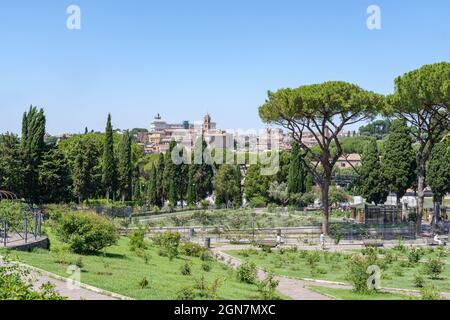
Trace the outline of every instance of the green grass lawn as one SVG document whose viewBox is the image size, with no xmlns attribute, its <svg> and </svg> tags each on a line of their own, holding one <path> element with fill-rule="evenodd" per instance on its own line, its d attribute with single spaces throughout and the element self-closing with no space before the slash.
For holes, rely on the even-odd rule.
<svg viewBox="0 0 450 320">
<path fill-rule="evenodd" d="M 357 293 L 349 289 L 328 288 L 319 286 L 309 286 L 308 288 L 318 293 L 331 296 L 339 300 L 416 300 L 417 298 L 415 297 L 394 293 L 381 292 L 368 294 L 363 294 Z"/>
<path fill-rule="evenodd" d="M 10 258 L 16 258 L 23 262 L 59 275 L 67 277 L 66 271 L 69 264 L 74 264 L 80 257 L 83 265 L 81 277 L 81 282 L 136 299 L 177 299 L 177 293 L 181 288 L 192 287 L 203 275 L 207 285 L 211 286 L 215 279 L 219 279 L 220 285 L 217 294 L 219 299 L 258 299 L 258 294 L 256 286 L 242 283 L 237 280 L 235 271 L 216 261 L 210 261 L 211 270 L 209 272 L 203 271 L 201 267 L 203 262 L 200 258 L 186 257 L 181 256 L 171 261 L 166 257 L 158 255 L 158 248 L 150 246 L 148 250 L 149 258 L 147 263 L 128 249 L 128 238 L 121 238 L 118 245 L 107 248 L 104 252 L 98 255 L 82 256 L 70 253 L 59 253 L 40 249 L 29 252 L 23 252 L 0 250 L 1 255 L 8 254 Z M 181 267 L 185 264 L 185 259 L 189 259 L 192 264 L 192 274 L 188 276 L 181 275 Z M 143 278 L 147 278 L 149 282 L 148 288 L 141 289 L 139 283 Z M 61 245 L 55 237 L 49 236 L 53 247 L 57 247 Z M 64 264 L 57 261 L 64 260 Z"/>
<path fill-rule="evenodd" d="M 276 274 L 293 278 L 302 279 L 306 278 L 313 279 L 333 281 L 347 283 L 346 276 L 346 258 L 350 255 L 347 253 L 334 253 L 318 251 L 319 260 L 313 270 L 308 263 L 308 252 L 300 250 L 296 253 L 288 250 L 281 254 L 278 250 L 274 250 L 270 253 L 253 250 L 241 250 L 239 251 L 227 251 L 227 253 L 244 261 L 248 260 L 252 261 L 259 267 L 266 270 L 270 270 Z M 381 280 L 381 286 L 389 288 L 418 289 L 414 287 L 413 280 L 415 274 L 421 274 L 426 283 L 431 283 L 437 287 L 441 292 L 450 292 L 450 265 L 446 264 L 440 279 L 436 280 L 429 279 L 423 270 L 423 263 L 418 263 L 409 267 L 406 261 L 402 260 L 403 253 L 398 253 L 398 260 L 386 265 Z M 429 252 L 425 255 L 425 259 L 438 255 L 436 249 L 434 252 Z M 447 256 L 442 258 L 442 261 L 448 262 L 448 250 Z"/>
</svg>

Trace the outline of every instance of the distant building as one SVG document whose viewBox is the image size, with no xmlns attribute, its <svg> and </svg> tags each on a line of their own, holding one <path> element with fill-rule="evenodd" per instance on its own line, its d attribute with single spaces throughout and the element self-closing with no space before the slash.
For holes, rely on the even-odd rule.
<svg viewBox="0 0 450 320">
<path fill-rule="evenodd" d="M 175 140 L 180 145 L 188 149 L 191 149 L 202 135 L 205 141 L 210 148 L 232 148 L 234 144 L 233 136 L 225 131 L 216 128 L 216 123 L 211 121 L 210 115 L 206 114 L 202 122 L 192 124 L 187 121 L 186 120 L 179 124 L 172 124 L 162 120 L 162 119 L 159 113 L 151 123 L 149 135 L 148 144 L 144 149 L 146 153 L 159 153 L 167 151 L 169 148 L 171 140 Z"/>
<path fill-rule="evenodd" d="M 348 168 L 357 167 L 361 165 L 361 156 L 358 154 L 347 154 L 349 155 L 344 155 L 340 157 L 336 163 L 336 167 L 339 168 Z"/>
</svg>

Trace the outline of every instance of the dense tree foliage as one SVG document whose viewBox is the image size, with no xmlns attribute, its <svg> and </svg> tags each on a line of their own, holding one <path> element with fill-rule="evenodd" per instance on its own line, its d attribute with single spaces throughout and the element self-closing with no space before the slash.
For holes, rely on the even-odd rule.
<svg viewBox="0 0 450 320">
<path fill-rule="evenodd" d="M 122 136 L 119 146 L 118 155 L 118 182 L 119 192 L 121 195 L 123 201 L 131 199 L 132 189 L 132 175 L 133 171 L 132 164 L 132 144 L 131 137 L 128 131 L 126 131 Z"/>
<path fill-rule="evenodd" d="M 113 130 L 111 122 L 111 116 L 109 113 L 106 126 L 104 147 L 102 163 L 102 183 L 106 191 L 106 197 L 109 201 L 111 194 L 113 199 L 115 199 L 115 194 L 117 186 L 117 170 L 116 159 L 114 155 L 114 151 Z"/>
<path fill-rule="evenodd" d="M 232 165 L 224 164 L 219 167 L 219 169 L 215 177 L 215 188 L 214 188 L 216 197 L 215 201 L 216 205 L 224 205 L 228 207 L 232 204 L 232 205 L 237 207 L 241 205 L 241 189 L 240 174 L 238 177 L 237 173 L 240 168 Z"/>
<path fill-rule="evenodd" d="M 399 203 L 400 199 L 405 193 L 407 189 L 411 187 L 415 178 L 415 157 L 412 145 L 411 133 L 405 121 L 399 119 L 392 122 L 391 131 L 384 145 L 384 152 L 382 161 L 383 175 L 385 177 L 389 190 L 397 195 L 397 202 Z"/>
<path fill-rule="evenodd" d="M 427 175 L 426 179 L 427 183 L 431 188 L 433 193 L 433 198 L 435 205 L 435 222 L 439 221 L 440 206 L 442 203 L 443 198 L 445 194 L 450 192 L 450 153 L 447 152 L 447 150 L 450 146 L 450 141 L 444 140 L 439 143 L 435 145 L 431 153 L 430 158 L 427 164 Z"/>
<path fill-rule="evenodd" d="M 364 153 L 362 154 L 359 182 L 359 193 L 370 203 L 381 204 L 385 202 L 388 194 L 388 190 L 381 167 L 380 157 L 377 146 L 374 140 L 373 143 L 367 144 Z"/>
<path fill-rule="evenodd" d="M 288 183 L 288 193 L 298 193 L 302 194 L 306 192 L 306 183 L 307 173 L 304 167 L 302 160 L 301 161 L 302 153 L 300 147 L 298 143 L 294 143 L 292 148 L 290 160 L 289 170 L 287 179 Z"/>
<path fill-rule="evenodd" d="M 43 109 L 39 110 L 35 107 L 30 106 L 29 112 L 23 114 L 22 127 L 21 149 L 23 162 L 22 171 L 24 175 L 24 181 L 22 194 L 26 200 L 32 203 L 37 203 L 41 202 L 39 189 L 39 166 L 41 163 L 42 157 L 45 151 L 45 145 L 44 141 L 46 120 Z"/>
<path fill-rule="evenodd" d="M 371 122 L 366 125 L 359 128 L 359 134 L 363 136 L 369 136 L 374 138 L 378 140 L 384 139 L 389 133 L 390 132 L 391 120 L 389 119 L 381 119 L 383 120 L 378 120 Z"/>
<path fill-rule="evenodd" d="M 72 184 L 69 166 L 63 153 L 56 148 L 53 148 L 43 155 L 41 163 L 38 169 L 41 200 L 45 203 L 62 203 L 71 198 L 71 188 Z"/>
</svg>

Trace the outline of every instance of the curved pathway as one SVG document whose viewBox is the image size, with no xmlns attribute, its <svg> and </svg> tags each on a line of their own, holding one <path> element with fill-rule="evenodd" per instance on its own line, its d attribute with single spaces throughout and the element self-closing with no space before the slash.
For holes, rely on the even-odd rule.
<svg viewBox="0 0 450 320">
<path fill-rule="evenodd" d="M 290 297 L 295 300 L 332 300 L 330 297 L 317 293 L 305 287 L 307 286 L 305 281 L 291 279 L 283 277 L 277 276 L 275 278 L 279 283 L 277 290 L 282 294 Z M 235 269 L 241 264 L 241 261 L 225 253 L 219 249 L 212 249 L 216 257 L 222 259 Z M 266 279 L 266 273 L 259 269 L 257 275 L 260 280 Z"/>
</svg>

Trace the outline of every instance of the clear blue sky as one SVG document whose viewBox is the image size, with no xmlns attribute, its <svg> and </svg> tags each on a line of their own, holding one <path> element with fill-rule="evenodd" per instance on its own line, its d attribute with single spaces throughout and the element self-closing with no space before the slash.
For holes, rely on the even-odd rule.
<svg viewBox="0 0 450 320">
<path fill-rule="evenodd" d="M 46 108 L 49 133 L 82 132 L 85 126 L 97 130 L 104 129 L 107 113 L 112 112 L 114 126 L 120 128 L 147 127 L 157 111 L 168 121 L 199 120 L 208 111 L 221 128 L 263 128 L 257 113 L 258 106 L 264 102 L 267 90 L 333 80 L 344 80 L 381 93 L 392 93 L 394 77 L 424 64 L 450 60 L 450 1 L 446 0 L 340 0 L 291 0 L 182 0 L 176 1 L 124 0 L 1 0 L 0 7 L 0 132 L 20 130 L 21 114 L 31 104 Z M 382 30 L 370 32 L 366 27 L 366 9 L 371 4 L 380 5 L 382 15 Z M 66 9 L 72 3 L 81 7 L 81 30 L 67 30 L 66 25 Z"/>
</svg>

